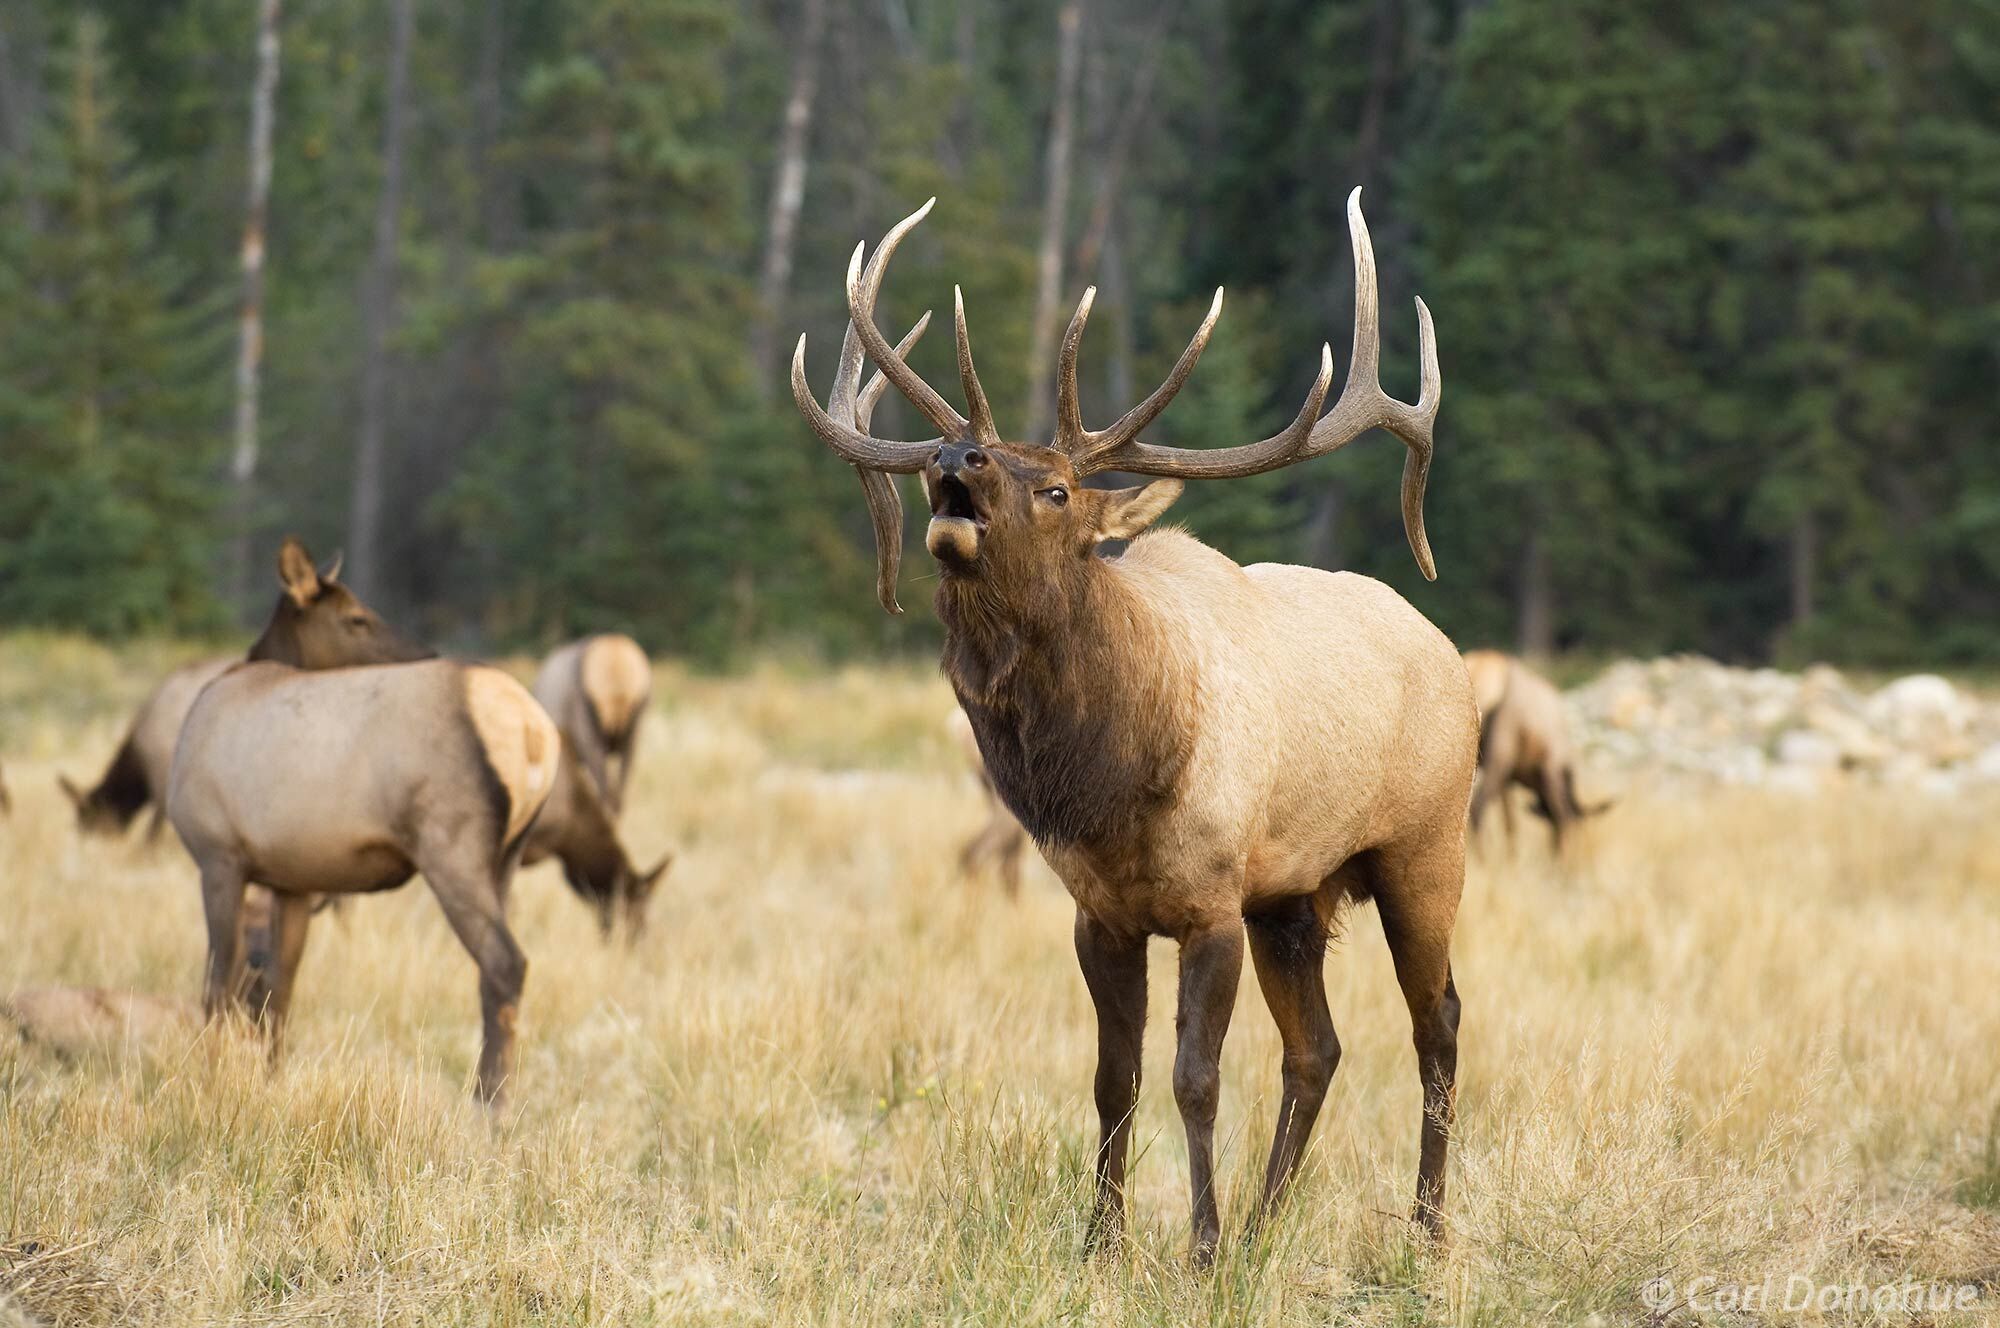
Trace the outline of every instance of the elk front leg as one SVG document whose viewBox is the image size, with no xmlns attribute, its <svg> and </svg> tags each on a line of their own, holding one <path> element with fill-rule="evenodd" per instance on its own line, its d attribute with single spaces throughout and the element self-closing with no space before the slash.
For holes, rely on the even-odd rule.
<svg viewBox="0 0 2000 1328">
<path fill-rule="evenodd" d="M 1192 1203 L 1191 1259 L 1202 1268 L 1212 1263 L 1219 1236 L 1219 1206 L 1213 1175 L 1213 1139 L 1220 1084 L 1220 1057 L 1240 981 L 1245 929 L 1240 917 L 1225 922 L 1187 936 L 1181 946 L 1174 1089 L 1188 1141 Z"/>
<path fill-rule="evenodd" d="M 1252 1225 L 1261 1220 L 1276 1202 L 1295 1174 L 1342 1053 L 1328 1009 L 1323 970 L 1327 933 L 1310 897 L 1298 897 L 1246 920 L 1254 970 L 1283 1042 L 1283 1093 L 1262 1196 Z"/>
<path fill-rule="evenodd" d="M 1085 1244 L 1086 1256 L 1117 1247 L 1122 1241 L 1125 1219 L 1124 1185 L 1132 1121 L 1138 1094 L 1147 997 L 1145 936 L 1127 937 L 1114 934 L 1078 910 L 1075 926 L 1075 946 L 1083 975 L 1095 1007 L 1098 1024 L 1098 1060 L 1095 1079 L 1095 1100 L 1100 1122 L 1100 1141 L 1095 1162 L 1095 1196 Z"/>
</svg>

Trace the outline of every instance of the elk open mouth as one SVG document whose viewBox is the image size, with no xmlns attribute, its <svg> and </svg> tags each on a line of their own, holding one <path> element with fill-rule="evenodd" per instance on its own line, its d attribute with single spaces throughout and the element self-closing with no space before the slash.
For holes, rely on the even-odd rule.
<svg viewBox="0 0 2000 1328">
<path fill-rule="evenodd" d="M 947 562 L 970 562 L 977 558 L 987 519 L 980 510 L 968 486 L 957 478 L 946 476 L 936 481 L 932 488 L 932 517 L 926 536 L 927 547 L 934 557 Z"/>
</svg>

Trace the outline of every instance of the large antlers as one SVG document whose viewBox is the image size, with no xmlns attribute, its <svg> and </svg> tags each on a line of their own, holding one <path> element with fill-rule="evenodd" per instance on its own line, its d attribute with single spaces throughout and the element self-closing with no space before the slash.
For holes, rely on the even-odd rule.
<svg viewBox="0 0 2000 1328">
<path fill-rule="evenodd" d="M 1402 484 L 1402 504 L 1407 537 L 1424 577 L 1435 580 L 1435 566 L 1425 533 L 1422 504 L 1433 447 L 1433 424 L 1442 391 L 1433 323 L 1425 303 L 1418 297 L 1421 365 L 1420 396 L 1414 407 L 1388 396 L 1379 385 L 1379 312 L 1375 261 L 1357 187 L 1350 194 L 1347 207 L 1356 276 L 1353 345 L 1348 379 L 1331 413 L 1313 423 L 1331 375 L 1330 352 L 1323 349 L 1322 372 L 1299 420 L 1282 433 L 1259 443 L 1229 448 L 1192 450 L 1147 444 L 1135 441 L 1183 384 L 1206 343 L 1220 309 L 1220 290 L 1207 317 L 1161 389 L 1097 435 L 1084 431 L 1075 410 L 1075 347 L 1092 300 L 1088 291 L 1065 338 L 1060 366 L 1058 444 L 1069 450 L 1081 475 L 1111 470 L 1189 478 L 1226 478 L 1257 474 L 1338 449 L 1374 427 L 1387 428 L 1409 448 Z"/>
<path fill-rule="evenodd" d="M 1375 259 L 1356 187 L 1347 206 L 1356 277 L 1353 344 L 1349 376 L 1331 412 L 1319 418 L 1332 375 L 1331 349 L 1323 346 L 1320 372 L 1298 416 L 1286 429 L 1262 442 L 1218 449 L 1186 449 L 1142 443 L 1138 437 L 1160 415 L 1187 381 L 1221 313 L 1222 291 L 1218 289 L 1208 313 L 1162 385 L 1104 430 L 1090 431 L 1082 423 L 1076 374 L 1080 342 L 1094 299 L 1094 288 L 1086 291 L 1065 333 L 1060 351 L 1055 447 L 1067 453 L 1080 478 L 1110 470 L 1185 478 L 1227 478 L 1259 474 L 1338 449 L 1374 427 L 1386 428 L 1409 448 L 1401 488 L 1406 535 L 1425 578 L 1436 579 L 1422 509 L 1441 387 L 1432 318 L 1419 297 L 1420 397 L 1414 406 L 1389 397 L 1379 385 L 1379 313 Z M 962 416 L 908 366 L 905 355 L 928 324 L 928 312 L 898 346 L 890 344 L 874 323 L 874 310 L 888 261 L 905 235 L 928 214 L 934 198 L 890 230 L 864 267 L 865 244 L 857 245 L 846 274 L 850 320 L 827 410 L 821 410 L 806 381 L 802 335 L 792 363 L 794 401 L 817 435 L 860 471 L 878 541 L 878 595 L 889 612 L 900 612 L 894 593 L 901 546 L 901 506 L 890 474 L 920 472 L 940 441 L 970 440 L 989 445 L 1000 442 L 988 400 L 974 369 L 961 293 L 954 290 L 954 322 L 958 367 L 970 417 Z M 939 430 L 941 437 L 913 443 L 875 438 L 868 431 L 873 405 L 891 383 Z M 858 387 L 863 353 L 880 371 L 864 391 Z"/>
</svg>

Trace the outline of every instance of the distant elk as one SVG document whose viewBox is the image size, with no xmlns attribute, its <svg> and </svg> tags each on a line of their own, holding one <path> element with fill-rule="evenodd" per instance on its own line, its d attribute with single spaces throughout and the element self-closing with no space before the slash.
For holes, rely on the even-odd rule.
<svg viewBox="0 0 2000 1328">
<path fill-rule="evenodd" d="M 625 920 L 627 941 L 635 941 L 644 932 L 648 902 L 672 863 L 674 854 L 667 852 L 652 868 L 642 871 L 634 865 L 619 836 L 609 809 L 565 742 L 562 749 L 552 791 L 528 836 L 521 863 L 530 867 L 550 858 L 559 860 L 570 888 L 596 911 L 602 932 L 608 939 L 621 915 Z"/>
<path fill-rule="evenodd" d="M 567 739 L 580 765 L 595 783 L 615 819 L 621 812 L 635 754 L 638 731 L 651 697 L 651 663 L 643 649 L 629 636 L 606 632 L 565 645 L 549 655 L 538 672 L 531 689 Z"/>
<path fill-rule="evenodd" d="M 979 783 L 987 805 L 988 821 L 962 848 L 959 857 L 959 875 L 969 880 L 976 878 L 989 862 L 994 864 L 1008 898 L 1018 898 L 1021 884 L 1022 857 L 1028 840 L 1027 832 L 1003 801 L 986 768 L 971 721 L 955 706 L 946 723 L 954 743 L 959 746 Z"/>
<path fill-rule="evenodd" d="M 111 834 L 124 830 L 141 810 L 153 806 L 146 836 L 155 837 L 165 819 L 164 803 L 167 781 L 181 727 L 198 694 L 209 682 L 245 659 L 246 655 L 200 660 L 170 672 L 141 705 L 103 776 L 86 792 L 61 775 L 58 782 L 76 809 L 79 828 L 85 832 Z M 413 648 L 399 641 L 378 616 L 338 582 L 339 557 L 316 575 L 327 589 L 311 614 L 280 612 L 250 649 L 248 659 L 276 659 L 304 669 L 319 669 L 373 661 L 375 654 L 404 659 Z"/>
<path fill-rule="evenodd" d="M 182 724 L 198 693 L 213 679 L 243 659 L 239 656 L 203 659 L 173 670 L 142 702 L 104 774 L 90 790 L 79 789 L 66 775 L 58 775 L 58 783 L 75 808 L 78 828 L 85 833 L 111 835 L 124 831 L 142 810 L 153 808 L 146 831 L 147 840 L 156 839 L 165 821 L 165 794 L 175 746 Z"/>
<path fill-rule="evenodd" d="M 210 1019 L 241 999 L 231 982 L 245 890 L 252 881 L 270 889 L 275 899 L 268 991 L 260 1005 L 276 1058 L 316 896 L 395 889 L 420 871 L 477 966 L 485 1034 L 476 1087 L 482 1101 L 498 1103 L 509 1077 L 526 960 L 505 922 L 506 894 L 529 830 L 555 782 L 561 748 L 556 726 L 523 686 L 498 669 L 437 659 L 399 638 L 334 576 L 318 573 L 302 545 L 288 539 L 278 558 L 282 594 L 249 662 L 222 675 L 201 692 L 181 732 L 167 794 L 168 818 L 199 866 L 209 942 L 203 1005 Z M 308 670 L 332 662 L 383 667 Z"/>
<path fill-rule="evenodd" d="M 1470 829 L 1477 835 L 1487 805 L 1498 803 L 1508 845 L 1514 843 L 1515 825 L 1510 790 L 1516 784 L 1531 792 L 1533 810 L 1549 824 L 1554 851 L 1561 853 L 1567 831 L 1586 818 L 1607 811 L 1612 801 L 1585 805 L 1577 793 L 1577 758 L 1562 697 L 1555 687 L 1520 660 L 1496 651 L 1474 650 L 1463 655 L 1480 713 L 1479 780 L 1469 810 Z"/>
<path fill-rule="evenodd" d="M 1257 1213 L 1260 1219 L 1292 1178 L 1340 1056 L 1323 989 L 1323 951 L 1345 905 L 1375 900 L 1410 1014 L 1424 1100 L 1414 1219 L 1428 1232 L 1440 1231 L 1460 1013 L 1448 952 L 1463 881 L 1466 812 L 1476 756 L 1477 719 L 1466 672 L 1449 640 L 1396 593 L 1367 577 L 1268 564 L 1244 568 L 1178 530 L 1140 535 L 1181 492 L 1181 479 L 1252 476 L 1337 449 L 1375 426 L 1390 429 L 1409 448 L 1401 498 L 1408 537 L 1425 577 L 1435 575 L 1421 517 L 1440 383 L 1431 319 L 1419 300 L 1422 392 L 1414 407 L 1391 399 L 1379 388 L 1376 272 L 1357 190 L 1347 205 L 1357 280 L 1351 376 L 1330 414 L 1319 417 L 1333 370 L 1328 349 L 1300 415 L 1277 436 L 1245 446 L 1193 451 L 1140 441 L 1191 373 L 1220 312 L 1222 293 L 1162 386 L 1104 430 L 1084 427 L 1076 363 L 1094 292 L 1086 292 L 1061 343 L 1054 445 L 1003 443 L 973 365 L 961 296 L 954 297 L 957 362 L 969 414 L 961 415 L 911 369 L 873 322 L 886 261 L 930 203 L 890 231 L 864 270 L 858 247 L 846 275 L 850 322 L 826 409 L 812 397 L 801 338 L 791 369 L 795 402 L 819 437 L 860 470 L 879 539 L 878 593 L 892 610 L 901 521 L 893 475 L 921 473 L 931 512 L 926 543 L 938 566 L 944 666 L 997 789 L 1077 901 L 1075 948 L 1099 1019 L 1097 1192 L 1088 1245 L 1102 1249 L 1123 1239 L 1126 1158 L 1141 1067 L 1148 935 L 1170 936 L 1181 945 L 1174 1090 L 1189 1142 L 1194 1260 L 1211 1261 L 1220 1235 L 1213 1148 L 1221 1049 L 1236 999 L 1247 922 L 1250 956 L 1284 1044 L 1282 1104 Z M 916 443 L 875 438 L 857 415 L 863 354 L 943 436 Z M 1172 477 L 1134 489 L 1088 489 L 1087 478 L 1112 471 Z M 1098 556 L 1109 540 L 1133 541 L 1120 558 Z"/>
</svg>

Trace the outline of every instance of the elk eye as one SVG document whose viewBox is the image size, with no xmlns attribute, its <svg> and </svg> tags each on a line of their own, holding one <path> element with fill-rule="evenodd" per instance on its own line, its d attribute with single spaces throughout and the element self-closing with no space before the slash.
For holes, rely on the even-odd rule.
<svg viewBox="0 0 2000 1328">
<path fill-rule="evenodd" d="M 1069 497 L 1067 489 L 1062 486 L 1055 486 L 1037 491 L 1039 495 L 1044 497 L 1058 508 L 1065 506 Z"/>
<path fill-rule="evenodd" d="M 371 626 L 371 621 L 367 615 L 361 614 L 354 614 L 347 618 L 348 625 L 358 629 L 364 629 Z"/>
</svg>

